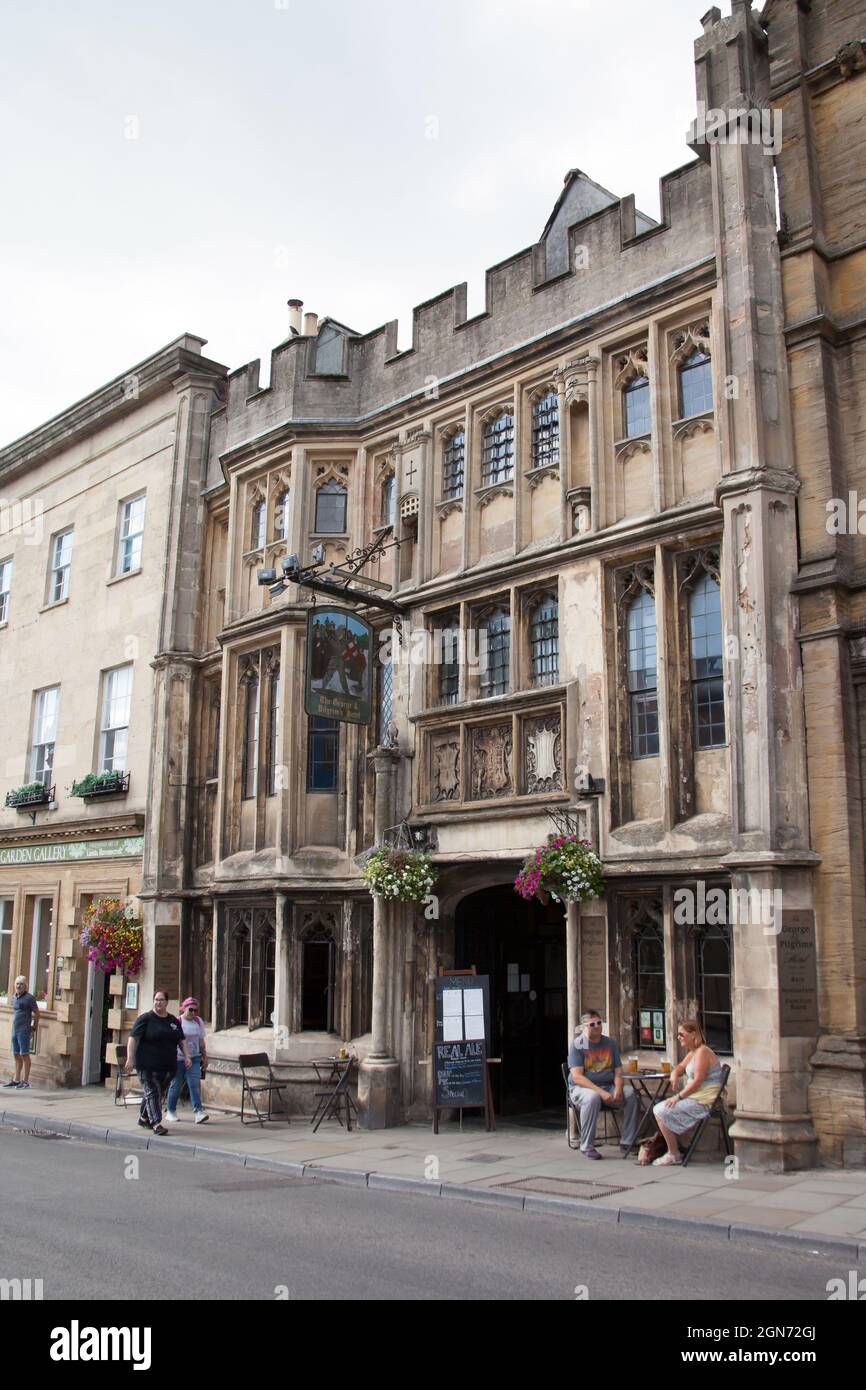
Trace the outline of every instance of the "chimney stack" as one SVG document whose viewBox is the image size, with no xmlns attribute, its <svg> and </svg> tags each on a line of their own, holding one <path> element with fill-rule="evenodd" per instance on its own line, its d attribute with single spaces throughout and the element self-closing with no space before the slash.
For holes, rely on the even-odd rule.
<svg viewBox="0 0 866 1390">
<path fill-rule="evenodd" d="M 290 299 L 288 302 L 289 316 L 289 332 L 290 336 L 299 336 L 301 333 L 301 313 L 303 306 L 303 301 L 296 299 Z"/>
<path fill-rule="evenodd" d="M 303 319 L 303 336 L 317 336 L 318 328 L 318 317 L 316 313 L 309 312 L 304 314 Z"/>
</svg>

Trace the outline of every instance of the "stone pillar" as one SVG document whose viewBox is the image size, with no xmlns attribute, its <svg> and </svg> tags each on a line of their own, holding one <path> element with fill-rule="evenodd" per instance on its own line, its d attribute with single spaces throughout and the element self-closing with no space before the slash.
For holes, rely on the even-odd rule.
<svg viewBox="0 0 866 1390">
<path fill-rule="evenodd" d="M 579 981 L 579 956 L 580 905 L 576 902 L 568 900 L 566 910 L 566 946 L 568 1046 L 570 1046 L 578 1029 L 580 1014 Z"/>
<path fill-rule="evenodd" d="M 290 913 L 289 902 L 286 894 L 277 892 L 276 898 L 275 967 L 275 992 L 273 1025 L 274 1033 L 274 1059 L 279 1060 L 279 1052 L 287 1046 L 290 1027 L 289 1011 L 290 1007 L 289 942 L 288 922 Z"/>
<path fill-rule="evenodd" d="M 391 1019 L 389 1015 L 389 970 L 393 907 L 378 895 L 373 900 L 372 1046 L 367 1058 L 360 1064 L 358 1094 L 360 1121 L 363 1128 L 378 1129 L 401 1123 L 400 1064 L 392 1054 Z M 397 766 L 401 755 L 398 750 L 378 748 L 372 756 L 375 778 L 375 838 L 377 846 L 382 844 L 385 831 L 395 823 Z"/>
<path fill-rule="evenodd" d="M 725 471 L 715 493 L 723 512 L 722 601 L 727 663 L 726 695 L 731 777 L 732 853 L 722 860 L 731 870 L 733 889 L 760 908 L 762 892 L 780 895 L 769 921 L 748 908 L 732 927 L 737 1119 L 732 1131 L 737 1155 L 745 1166 L 784 1171 L 814 1161 L 816 1137 L 807 1111 L 808 1059 L 818 1027 L 811 986 L 801 986 L 790 945 L 801 931 L 814 952 L 814 920 L 809 869 L 817 857 L 810 851 L 802 677 L 799 660 L 797 604 L 790 591 L 797 575 L 798 553 L 795 505 L 799 484 L 795 469 L 772 152 L 753 137 L 752 115 L 770 102 L 770 75 L 766 38 L 748 0 L 736 0 L 729 18 L 714 7 L 703 18 L 704 35 L 695 44 L 697 92 L 705 107 L 726 113 L 724 121 L 696 122 L 689 143 L 710 168 L 718 271 L 718 309 L 712 347 L 717 388 L 716 419 Z"/>
<path fill-rule="evenodd" d="M 372 1048 L 359 1070 L 358 1100 L 361 1126 L 368 1129 L 386 1128 L 401 1122 L 400 1063 L 391 1054 L 388 1009 L 388 971 L 391 928 L 390 915 L 393 910 L 390 903 L 376 895 L 373 900 Z"/>
</svg>

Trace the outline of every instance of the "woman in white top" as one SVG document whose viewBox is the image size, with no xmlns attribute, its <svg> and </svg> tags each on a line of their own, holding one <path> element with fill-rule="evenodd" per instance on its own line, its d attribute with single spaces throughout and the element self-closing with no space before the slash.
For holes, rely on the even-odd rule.
<svg viewBox="0 0 866 1390">
<path fill-rule="evenodd" d="M 174 1124 L 178 1119 L 176 1108 L 184 1080 L 187 1084 L 194 1113 L 195 1124 L 206 1122 L 209 1118 L 202 1105 L 200 1089 L 200 1083 L 205 1074 L 207 1062 L 205 1042 L 206 1030 L 201 1018 L 197 999 L 191 997 L 184 1000 L 180 1012 L 180 1020 L 186 1046 L 191 1064 L 188 1069 L 180 1059 L 176 1074 L 169 1089 L 166 1112 L 166 1119 Z M 178 1047 L 178 1059 L 182 1050 Z"/>
<path fill-rule="evenodd" d="M 668 1153 L 654 1160 L 654 1166 L 664 1166 L 682 1163 L 682 1157 L 677 1137 L 691 1129 L 708 1115 L 722 1084 L 722 1064 L 707 1044 L 697 1021 L 688 1018 L 679 1025 L 677 1036 L 680 1043 L 688 1049 L 686 1057 L 671 1072 L 671 1086 L 675 1091 L 682 1076 L 686 1082 L 678 1092 L 653 1107 L 659 1130 L 666 1142 Z"/>
</svg>

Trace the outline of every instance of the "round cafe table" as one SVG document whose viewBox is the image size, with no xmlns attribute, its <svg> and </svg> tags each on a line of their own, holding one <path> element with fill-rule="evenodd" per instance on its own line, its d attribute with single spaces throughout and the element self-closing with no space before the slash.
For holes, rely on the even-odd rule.
<svg viewBox="0 0 866 1390">
<path fill-rule="evenodd" d="M 622 1155 L 624 1159 L 628 1159 L 643 1139 L 647 1136 L 652 1119 L 654 1105 L 665 1099 L 671 1088 L 671 1072 L 655 1071 L 642 1069 L 634 1073 L 623 1068 L 623 1082 L 634 1087 L 644 1107 L 640 1123 L 634 1141 Z"/>
</svg>

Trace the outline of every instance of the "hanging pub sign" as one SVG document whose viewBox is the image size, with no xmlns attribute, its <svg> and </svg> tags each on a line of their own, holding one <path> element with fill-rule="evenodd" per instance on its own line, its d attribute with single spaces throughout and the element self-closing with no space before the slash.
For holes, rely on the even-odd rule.
<svg viewBox="0 0 866 1390">
<path fill-rule="evenodd" d="M 369 723 L 372 713 L 372 687 L 375 631 L 366 620 L 340 607 L 326 605 L 308 611 L 305 692 L 305 709 L 308 715 L 345 722 L 361 724 Z"/>
</svg>

